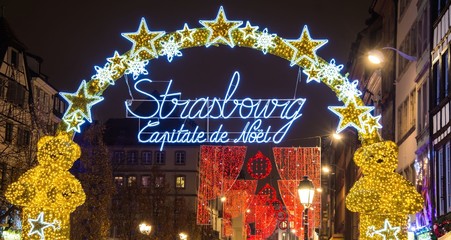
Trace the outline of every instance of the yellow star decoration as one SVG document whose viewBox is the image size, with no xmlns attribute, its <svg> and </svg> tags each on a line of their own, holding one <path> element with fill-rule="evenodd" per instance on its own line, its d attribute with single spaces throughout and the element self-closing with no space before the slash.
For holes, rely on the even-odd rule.
<svg viewBox="0 0 451 240">
<path fill-rule="evenodd" d="M 377 129 L 383 128 L 382 127 L 382 126 L 379 122 L 381 115 L 375 116 L 374 117 L 370 114 L 367 114 L 364 118 L 364 126 L 368 128 L 368 131 L 365 130 L 365 132 L 370 132 L 370 133 Z"/>
<path fill-rule="evenodd" d="M 181 36 L 181 40 L 182 44 L 185 40 L 190 40 L 188 41 L 192 42 L 194 41 L 193 34 L 194 34 L 196 30 L 194 29 L 190 29 L 187 24 L 185 22 L 184 27 L 182 30 L 178 30 L 177 33 Z"/>
<path fill-rule="evenodd" d="M 83 80 L 77 91 L 75 93 L 71 93 L 61 92 L 60 95 L 70 104 L 66 112 L 66 116 L 70 116 L 73 114 L 80 113 L 84 118 L 90 122 L 92 122 L 91 113 L 91 107 L 95 104 L 103 100 L 103 97 L 90 95 L 87 90 L 86 80 Z"/>
<path fill-rule="evenodd" d="M 208 21 L 206 20 L 199 20 L 200 24 L 207 28 L 210 33 L 207 40 L 206 46 L 208 47 L 215 43 L 223 43 L 229 45 L 230 47 L 234 47 L 235 43 L 233 42 L 232 31 L 238 28 L 244 22 L 240 21 L 228 21 L 225 14 L 223 7 L 221 6 L 219 10 L 218 14 L 215 20 Z"/>
<path fill-rule="evenodd" d="M 398 240 L 398 234 L 400 230 L 400 227 L 392 227 L 387 218 L 384 223 L 384 228 L 379 230 L 374 231 L 374 235 L 375 234 L 382 236 L 382 239 L 385 240 Z"/>
<path fill-rule="evenodd" d="M 252 26 L 248 20 L 245 27 L 239 29 L 243 34 L 243 39 L 246 40 L 250 37 L 255 39 L 256 37 L 256 31 L 257 31 L 259 27 L 257 26 Z"/>
<path fill-rule="evenodd" d="M 363 122 L 362 117 L 374 109 L 374 107 L 361 106 L 357 105 L 356 100 L 352 99 L 347 102 L 345 106 L 340 107 L 332 106 L 327 107 L 333 112 L 340 117 L 340 120 L 337 129 L 337 134 L 346 128 L 346 127 L 351 126 L 355 127 L 359 131 L 364 132 L 363 126 Z"/>
<path fill-rule="evenodd" d="M 303 71 L 308 77 L 306 81 L 308 84 L 311 81 L 315 81 L 319 83 L 320 83 L 319 72 L 321 71 L 313 64 L 311 64 L 311 67 L 312 68 L 303 70 Z"/>
<path fill-rule="evenodd" d="M 63 118 L 63 120 L 67 125 L 67 132 L 74 131 L 78 132 L 79 133 L 81 132 L 80 127 L 85 121 L 83 120 L 83 116 L 82 116 L 78 114 L 79 112 L 77 111 L 70 116 L 66 116 L 69 118 Z"/>
<path fill-rule="evenodd" d="M 304 26 L 301 36 L 297 39 L 285 40 L 289 47 L 294 50 L 291 61 L 291 66 L 296 64 L 304 58 L 314 63 L 318 62 L 317 61 L 316 50 L 328 42 L 328 40 L 313 40 L 310 36 L 307 26 Z"/>
<path fill-rule="evenodd" d="M 55 229 L 58 229 L 58 226 L 56 226 L 56 222 L 52 223 L 45 222 L 44 219 L 44 212 L 40 212 L 40 213 L 36 219 L 31 219 L 31 218 L 27 221 L 30 223 L 31 227 L 30 232 L 27 234 L 30 236 L 36 234 L 37 234 L 42 238 L 40 239 L 45 239 L 44 230 L 49 227 L 51 227 Z"/>
<path fill-rule="evenodd" d="M 122 33 L 122 36 L 134 43 L 131 50 L 132 55 L 140 54 L 143 58 L 148 59 L 152 57 L 158 58 L 158 54 L 155 48 L 155 41 L 164 35 L 166 31 L 149 31 L 147 24 L 144 18 L 142 18 L 140 24 L 139 28 L 136 32 L 130 33 Z"/>
<path fill-rule="evenodd" d="M 115 50 L 113 57 L 107 58 L 107 61 L 111 63 L 112 65 L 112 69 L 120 68 L 119 69 L 121 72 L 125 67 L 125 65 L 124 64 L 127 58 L 124 54 L 124 56 L 122 56 L 116 51 Z"/>
</svg>

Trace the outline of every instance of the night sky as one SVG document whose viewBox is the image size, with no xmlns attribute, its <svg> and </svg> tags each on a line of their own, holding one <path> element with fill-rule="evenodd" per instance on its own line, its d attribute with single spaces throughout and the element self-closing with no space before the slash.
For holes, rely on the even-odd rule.
<svg viewBox="0 0 451 240">
<path fill-rule="evenodd" d="M 137 31 L 141 17 L 145 17 L 150 30 L 172 32 L 183 28 L 185 21 L 191 28 L 202 27 L 198 20 L 211 20 L 216 17 L 219 7 L 223 6 L 228 19 L 247 21 L 259 27 L 286 39 L 298 39 L 304 25 L 308 25 L 312 39 L 329 39 L 328 43 L 317 51 L 317 55 L 329 61 L 334 57 L 338 64 L 346 64 L 352 42 L 356 40 L 357 33 L 365 28 L 365 21 L 369 16 L 368 10 L 372 0 L 344 0 L 340 1 L 328 0 L 266 1 L 232 0 L 222 1 L 212 0 L 198 1 L 150 0 L 110 1 L 102 0 L 0 0 L 0 5 L 5 6 L 4 15 L 18 38 L 28 47 L 28 51 L 43 58 L 43 73 L 49 76 L 50 83 L 60 91 L 67 92 L 75 92 L 82 79 L 88 80 L 95 74 L 94 66 L 104 66 L 107 57 L 111 57 L 116 49 L 122 54 L 131 48 L 132 43 L 120 35 L 124 32 L 132 32 Z M 289 61 L 251 49 L 221 45 L 217 47 L 184 49 L 181 57 L 176 57 L 170 64 L 164 56 L 151 61 L 148 67 L 150 80 L 174 80 L 174 89 L 181 91 L 184 98 L 193 98 L 207 96 L 223 97 L 230 79 L 234 71 L 241 72 L 241 81 L 237 97 L 268 98 L 292 98 L 293 96 L 307 98 L 304 108 L 303 115 L 287 138 L 295 138 L 326 134 L 336 128 L 338 118 L 326 108 L 329 104 L 339 104 L 333 92 L 324 85 L 313 82 L 306 85 L 304 74 L 295 93 L 298 67 L 290 67 Z M 123 102 L 127 97 L 127 88 L 123 77 L 104 93 L 105 101 L 93 108 L 93 119 L 105 120 L 110 117 L 125 117 Z"/>
</svg>

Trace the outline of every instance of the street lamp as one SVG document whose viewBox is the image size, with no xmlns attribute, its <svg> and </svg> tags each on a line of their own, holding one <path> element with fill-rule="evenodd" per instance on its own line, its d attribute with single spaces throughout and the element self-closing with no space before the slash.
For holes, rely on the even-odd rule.
<svg viewBox="0 0 451 240">
<path fill-rule="evenodd" d="M 182 232 L 180 233 L 179 234 L 180 240 L 187 240 L 188 239 L 188 235 L 186 233 Z"/>
<path fill-rule="evenodd" d="M 298 192 L 300 200 L 300 202 L 304 207 L 304 240 L 308 240 L 308 209 L 311 205 L 312 204 L 315 190 L 315 188 L 312 181 L 308 179 L 308 176 L 304 176 L 298 187 Z"/>
<path fill-rule="evenodd" d="M 152 228 L 152 226 L 147 224 L 143 222 L 143 224 L 142 222 L 139 226 L 139 229 L 140 233 L 147 235 L 150 235 Z"/>
<path fill-rule="evenodd" d="M 375 64 L 379 64 L 385 61 L 383 53 L 379 50 L 375 49 L 368 51 L 368 59 L 371 63 Z M 395 48 L 391 47 L 383 47 L 382 50 L 392 50 L 396 52 L 402 57 L 408 60 L 409 61 L 417 61 L 417 58 L 413 56 L 411 56 Z"/>
</svg>

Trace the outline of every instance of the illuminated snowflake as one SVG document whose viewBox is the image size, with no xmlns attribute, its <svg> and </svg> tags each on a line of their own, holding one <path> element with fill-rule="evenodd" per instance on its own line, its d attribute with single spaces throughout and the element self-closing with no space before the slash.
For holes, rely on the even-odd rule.
<svg viewBox="0 0 451 240">
<path fill-rule="evenodd" d="M 275 42 L 274 44 L 274 39 L 275 39 L 277 35 L 275 34 L 268 34 L 268 30 L 269 29 L 265 28 L 262 33 L 257 36 L 256 39 L 256 43 L 252 46 L 255 48 L 261 48 L 264 54 L 266 54 L 268 50 L 268 48 L 275 48 L 276 46 Z"/>
<path fill-rule="evenodd" d="M 332 59 L 329 64 L 323 64 L 319 73 L 319 77 L 322 79 L 327 79 L 327 83 L 330 84 L 332 84 L 334 80 L 341 79 L 342 77 L 340 73 L 340 72 L 343 68 L 343 65 L 339 65 L 337 66 L 334 59 Z"/>
<path fill-rule="evenodd" d="M 133 74 L 133 79 L 135 80 L 142 74 L 147 75 L 148 73 L 148 71 L 144 68 L 148 65 L 149 61 L 147 60 L 143 60 L 141 61 L 137 55 L 135 58 L 131 60 L 127 60 L 127 63 L 128 67 L 125 71 L 125 74 Z"/>
<path fill-rule="evenodd" d="M 362 93 L 361 91 L 357 89 L 358 85 L 358 80 L 355 80 L 351 82 L 349 82 L 347 78 L 345 78 L 342 84 L 335 87 L 339 90 L 338 99 L 340 100 L 351 99 L 349 98 L 357 97 L 362 95 Z"/>
<path fill-rule="evenodd" d="M 162 56 L 166 55 L 169 62 L 172 62 L 174 56 L 178 56 L 178 57 L 182 56 L 182 54 L 179 49 L 182 45 L 182 43 L 180 42 L 175 42 L 175 40 L 173 36 L 171 36 L 168 41 L 161 41 L 161 44 L 163 48 L 160 52 L 159 54 Z"/>
<path fill-rule="evenodd" d="M 117 70 L 115 70 L 111 68 L 109 63 L 106 63 L 104 67 L 102 68 L 98 66 L 94 66 L 95 69 L 97 73 L 91 77 L 93 78 L 91 79 L 97 79 L 99 82 L 99 86 L 102 87 L 106 84 L 114 85 L 114 80 L 113 76 L 117 74 Z"/>
</svg>

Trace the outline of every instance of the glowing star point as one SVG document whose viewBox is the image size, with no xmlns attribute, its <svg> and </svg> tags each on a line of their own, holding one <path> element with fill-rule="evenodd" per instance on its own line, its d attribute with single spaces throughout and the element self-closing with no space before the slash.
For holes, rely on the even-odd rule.
<svg viewBox="0 0 451 240">
<path fill-rule="evenodd" d="M 400 227 L 392 227 L 387 218 L 384 222 L 384 228 L 374 231 L 374 234 L 376 234 L 382 237 L 383 240 L 399 240 L 398 235 L 400 231 Z"/>
<path fill-rule="evenodd" d="M 368 132 L 373 132 L 374 130 L 382 128 L 382 126 L 379 122 L 381 117 L 381 115 L 375 116 L 374 117 L 370 114 L 367 114 L 363 120 L 364 120 L 364 127 L 365 125 L 368 129 Z"/>
<path fill-rule="evenodd" d="M 314 81 L 318 83 L 320 83 L 319 73 L 320 71 L 313 63 L 310 68 L 311 69 L 307 69 L 303 70 L 303 73 L 307 75 L 308 77 L 306 81 L 308 83 L 312 81 Z"/>
<path fill-rule="evenodd" d="M 80 127 L 85 121 L 83 120 L 83 116 L 79 115 L 80 111 L 78 111 L 69 116 L 66 116 L 63 120 L 67 125 L 67 127 L 66 131 L 69 132 L 74 131 L 80 133 L 81 133 L 81 131 Z"/>
<path fill-rule="evenodd" d="M 206 46 L 208 47 L 215 43 L 223 43 L 228 45 L 234 48 L 235 44 L 233 40 L 232 31 L 238 28 L 244 22 L 240 21 L 229 21 L 226 17 L 223 7 L 221 6 L 218 12 L 217 16 L 215 20 L 200 20 L 199 22 L 210 32 L 208 37 Z"/>
<path fill-rule="evenodd" d="M 120 69 L 124 69 L 125 67 L 125 65 L 124 64 L 127 58 L 124 54 L 124 56 L 122 56 L 116 51 L 115 50 L 113 57 L 107 58 L 107 60 L 110 64 L 111 62 L 111 67 L 114 69 L 118 68 Z"/>
<path fill-rule="evenodd" d="M 277 35 L 275 34 L 268 34 L 268 30 L 269 29 L 265 28 L 262 33 L 257 35 L 256 39 L 256 43 L 252 46 L 255 48 L 258 48 L 262 49 L 263 53 L 266 54 L 269 48 L 275 48 L 276 46 L 275 42 L 274 44 L 274 39 L 275 39 Z"/>
<path fill-rule="evenodd" d="M 28 219 L 29 224 L 31 225 L 31 229 L 29 233 L 28 232 L 28 236 L 33 236 L 31 235 L 37 234 L 39 235 L 41 239 L 45 239 L 45 237 L 44 230 L 49 227 L 51 227 L 54 229 L 58 229 L 60 228 L 56 225 L 57 223 L 58 222 L 49 223 L 44 221 L 44 212 L 40 212 L 37 218 L 35 219 Z"/>
<path fill-rule="evenodd" d="M 123 37 L 129 40 L 133 43 L 132 50 L 131 48 L 132 55 L 136 55 L 142 52 L 147 53 L 156 58 L 158 57 L 155 47 L 155 41 L 164 35 L 166 31 L 149 31 L 145 18 L 142 18 L 140 24 L 139 28 L 136 32 L 128 33 L 122 33 Z"/>
<path fill-rule="evenodd" d="M 294 51 L 292 56 L 290 65 L 292 66 L 299 63 L 304 58 L 312 62 L 313 63 L 317 63 L 317 58 L 316 51 L 321 47 L 329 41 L 327 40 L 313 40 L 310 36 L 307 26 L 304 26 L 301 36 L 297 39 L 293 39 L 285 40 L 289 47 L 293 49 Z"/>
<path fill-rule="evenodd" d="M 196 30 L 195 29 L 191 29 L 189 28 L 187 23 L 185 23 L 183 28 L 182 30 L 178 30 L 177 32 L 181 37 L 181 41 L 182 43 L 186 41 L 194 42 L 194 39 L 193 34 L 194 34 Z"/>
<path fill-rule="evenodd" d="M 363 126 L 363 121 L 362 119 L 364 115 L 368 113 L 374 109 L 374 107 L 361 106 L 357 105 L 356 100 L 352 99 L 353 100 L 348 101 L 345 106 L 338 107 L 336 106 L 331 106 L 327 107 L 333 112 L 340 118 L 339 123 L 337 129 L 337 134 L 349 126 L 351 126 L 355 128 L 359 131 L 365 132 Z"/>
<path fill-rule="evenodd" d="M 248 20 L 245 27 L 239 29 L 243 34 L 243 39 L 246 40 L 250 37 L 251 38 L 255 39 L 257 37 L 256 35 L 256 31 L 257 31 L 259 27 L 257 26 L 252 26 Z"/>
<path fill-rule="evenodd" d="M 164 48 L 160 51 L 160 55 L 164 56 L 165 55 L 167 56 L 167 60 L 170 62 L 172 62 L 174 56 L 178 56 L 178 57 L 182 56 L 182 54 L 179 50 L 182 44 L 181 42 L 176 42 L 174 37 L 172 36 L 171 36 L 168 41 L 161 41 L 162 48 Z"/>
<path fill-rule="evenodd" d="M 77 112 L 79 112 L 87 121 L 92 122 L 91 113 L 91 107 L 97 103 L 101 102 L 103 99 L 103 97 L 97 96 L 92 95 L 88 93 L 86 82 L 84 79 L 75 93 L 60 92 L 60 94 L 69 104 L 68 108 L 65 115 L 69 116 Z"/>
</svg>

